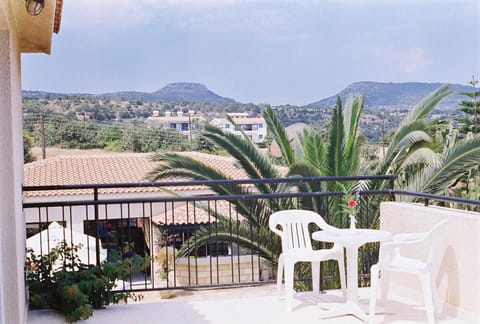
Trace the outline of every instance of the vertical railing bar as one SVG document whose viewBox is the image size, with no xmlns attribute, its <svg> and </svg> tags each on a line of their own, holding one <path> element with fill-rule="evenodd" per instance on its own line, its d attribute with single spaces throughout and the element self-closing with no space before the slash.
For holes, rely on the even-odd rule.
<svg viewBox="0 0 480 324">
<path fill-rule="evenodd" d="M 219 261 L 219 252 L 218 245 L 219 247 L 218 236 L 218 218 L 216 217 L 218 214 L 218 205 L 217 205 L 219 201 L 217 200 L 214 201 L 215 219 L 215 232 L 216 238 L 215 236 L 216 248 L 216 264 L 217 280 L 217 284 L 220 283 Z"/>
<path fill-rule="evenodd" d="M 197 238 L 196 231 L 194 231 L 194 249 L 195 253 L 194 254 L 195 272 L 195 284 L 197 285 L 199 284 L 198 269 L 198 258 L 197 251 L 198 247 L 197 242 Z M 196 224 L 196 206 L 194 209 L 194 224 Z"/>
<path fill-rule="evenodd" d="M 94 215 L 96 231 L 95 239 L 96 243 L 96 265 L 99 266 L 100 264 L 100 252 L 99 227 L 99 220 L 98 199 L 98 188 L 94 187 Z"/>
<path fill-rule="evenodd" d="M 45 217 L 47 228 L 47 254 L 49 254 L 51 248 L 50 244 L 50 240 L 49 219 L 49 207 L 46 207 L 45 210 Z M 65 258 L 63 261 L 64 265 L 65 263 Z M 43 254 L 43 250 L 42 253 L 40 254 Z"/>
<path fill-rule="evenodd" d="M 149 223 L 149 230 L 150 236 L 149 234 L 150 246 L 150 264 L 151 270 L 150 274 L 151 286 L 153 290 L 155 287 L 155 281 L 156 277 L 155 275 L 156 271 L 155 266 L 155 255 L 156 257 L 153 235 L 154 237 L 153 220 L 153 203 L 149 201 L 149 207 L 150 205 L 149 212 L 150 210 Z"/>
<path fill-rule="evenodd" d="M 238 208 L 235 208 L 235 212 L 237 223 L 236 233 L 237 243 L 238 252 L 237 255 L 237 261 L 238 279 L 239 284 L 241 280 L 240 279 L 241 272 L 240 271 L 241 267 L 240 266 L 240 246 L 239 227 L 240 227 L 239 220 L 239 213 Z"/>
<path fill-rule="evenodd" d="M 142 233 L 146 232 L 145 231 L 145 209 L 145 202 L 142 202 Z M 148 285 L 147 280 L 148 279 L 147 276 L 146 269 L 141 271 L 145 271 L 143 277 L 144 275 L 144 288 L 146 289 Z M 147 246 L 145 238 L 145 233 L 142 241 L 144 254 L 147 249 Z M 138 227 L 138 223 L 136 223 L 137 225 Z M 142 257 L 144 257 L 143 255 Z M 138 230 L 137 231 L 138 233 Z"/>
<path fill-rule="evenodd" d="M 211 213 L 211 209 L 210 206 L 211 202 L 209 199 L 207 202 L 207 216 L 208 222 L 207 220 L 208 232 L 208 239 L 206 245 L 206 252 L 205 250 L 206 255 L 209 259 L 210 277 L 210 284 L 213 284 L 213 276 L 212 271 L 213 267 L 212 264 L 212 260 L 209 249 L 209 243 L 211 246 L 211 221 L 210 217 Z"/>
<path fill-rule="evenodd" d="M 109 215 L 107 204 L 104 204 L 104 214 L 105 212 L 104 220 L 107 233 L 107 238 L 106 236 L 107 244 L 107 262 L 108 260 L 108 246 L 110 246 L 111 240 L 110 242 L 109 228 L 108 224 L 109 224 L 108 220 L 109 218 L 108 213 Z M 113 229 L 113 224 L 112 227 Z M 101 240 L 100 242 L 102 243 Z"/>
<path fill-rule="evenodd" d="M 232 234 L 233 229 L 232 210 L 232 204 L 230 201 L 226 201 L 228 205 L 229 221 L 229 232 L 231 248 L 230 258 L 231 268 L 231 282 L 234 283 L 234 261 L 233 250 L 234 252 L 233 245 L 233 232 Z"/>
<path fill-rule="evenodd" d="M 124 245 L 123 234 L 123 230 L 122 230 L 118 232 L 119 238 L 120 249 L 121 257 L 122 261 L 124 261 Z M 120 220 L 119 224 L 122 225 L 123 223 L 124 214 L 123 207 L 124 203 L 120 203 Z M 124 291 L 126 286 L 125 284 L 125 280 L 122 280 L 123 289 Z M 119 227 L 118 225 L 117 229 L 121 229 L 120 225 Z M 130 284 L 130 290 L 131 288 L 131 282 Z"/>
</svg>

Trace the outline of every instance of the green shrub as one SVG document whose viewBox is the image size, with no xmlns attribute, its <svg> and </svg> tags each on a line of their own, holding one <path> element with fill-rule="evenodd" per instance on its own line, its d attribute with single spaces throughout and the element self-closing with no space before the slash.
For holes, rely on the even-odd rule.
<svg viewBox="0 0 480 324">
<path fill-rule="evenodd" d="M 78 256 L 78 250 L 81 246 L 70 246 L 64 242 L 51 250 L 47 255 L 36 255 L 33 250 L 28 250 L 26 265 L 26 281 L 29 291 L 29 305 L 31 309 L 53 308 L 64 314 L 68 322 L 72 322 L 92 316 L 94 309 L 102 308 L 110 304 L 116 304 L 122 300 L 126 302 L 130 299 L 136 301 L 142 298 L 143 296 L 127 292 L 113 292 L 117 278 L 124 280 L 136 272 L 145 270 L 149 264 L 149 257 L 144 258 L 137 255 L 129 258 L 121 258 L 120 253 L 129 251 L 133 248 L 128 245 L 124 246 L 124 251 L 120 251 L 114 261 L 106 261 L 96 266 L 82 264 Z"/>
</svg>

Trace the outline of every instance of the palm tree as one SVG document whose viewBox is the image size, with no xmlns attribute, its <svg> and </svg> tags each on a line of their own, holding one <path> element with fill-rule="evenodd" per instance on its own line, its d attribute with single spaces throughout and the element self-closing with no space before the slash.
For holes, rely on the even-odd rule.
<svg viewBox="0 0 480 324">
<path fill-rule="evenodd" d="M 327 139 L 325 139 L 313 129 L 305 130 L 298 143 L 294 141 L 294 148 L 290 143 L 283 126 L 271 108 L 266 106 L 264 114 L 268 127 L 279 146 L 283 157 L 289 169 L 289 176 L 346 176 L 357 175 L 360 167 L 360 148 L 362 141 L 362 137 L 359 133 L 359 126 L 360 116 L 364 107 L 364 97 L 348 98 L 344 107 L 340 98 L 338 96 L 336 105 L 333 110 Z M 316 199 L 302 200 L 304 208 L 320 211 L 329 223 L 339 227 L 345 227 L 347 223 L 345 211 L 347 197 L 334 197 L 319 206 Z M 351 182 L 328 182 L 321 190 L 328 191 L 350 192 L 355 188 L 355 184 Z M 318 184 L 312 183 L 307 183 L 298 186 L 300 191 L 318 191 Z"/>
<path fill-rule="evenodd" d="M 234 222 L 228 217 L 217 211 L 212 215 L 216 218 L 215 229 L 215 241 L 232 241 L 231 232 L 235 232 L 234 242 L 248 251 L 254 251 L 266 259 L 275 262 L 277 257 L 272 255 L 272 243 L 274 251 L 278 248 L 271 238 L 271 232 L 268 228 L 268 218 L 272 212 L 293 207 L 293 201 L 289 199 L 245 200 L 231 201 L 237 212 L 247 220 L 243 222 Z M 235 159 L 250 178 L 281 178 L 280 171 L 273 164 L 270 159 L 257 148 L 247 136 L 238 137 L 230 133 L 225 133 L 216 127 L 209 125 L 205 127 L 205 137 L 228 152 Z M 184 177 L 196 180 L 232 180 L 229 176 L 193 158 L 174 153 L 158 153 L 153 156 L 154 161 L 160 162 L 155 169 L 151 171 L 148 177 L 152 182 L 172 177 Z M 252 192 L 237 184 L 211 185 L 211 189 L 219 195 L 243 195 L 248 196 Z M 284 192 L 286 186 L 273 183 L 268 184 L 256 183 L 255 188 L 256 193 L 275 193 Z M 201 229 L 195 233 L 196 244 L 200 245 L 212 241 L 211 233 L 206 229 Z M 187 245 L 180 251 L 180 255 L 185 255 L 192 251 L 195 245 Z M 198 204 L 199 208 L 209 209 L 208 207 Z M 252 239 L 253 230 L 255 239 Z"/>
</svg>

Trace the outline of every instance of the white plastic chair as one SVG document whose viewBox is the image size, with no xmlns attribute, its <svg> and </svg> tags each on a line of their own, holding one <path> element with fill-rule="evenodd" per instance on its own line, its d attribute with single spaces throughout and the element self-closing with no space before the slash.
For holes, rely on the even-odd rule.
<svg viewBox="0 0 480 324">
<path fill-rule="evenodd" d="M 379 262 L 371 267 L 371 283 L 370 294 L 369 317 L 369 323 L 373 323 L 375 314 L 377 288 L 378 284 L 379 274 L 381 274 L 381 299 L 383 303 L 386 301 L 388 292 L 389 272 L 393 271 L 413 274 L 420 279 L 423 293 L 428 323 L 431 324 L 435 323 L 435 310 L 439 310 L 435 284 L 432 278 L 431 269 L 432 260 L 434 253 L 435 241 L 440 230 L 447 222 L 447 220 L 443 220 L 432 228 L 429 232 L 415 233 L 404 233 L 395 235 L 392 241 L 384 243 L 380 246 Z M 414 258 L 401 256 L 401 247 L 414 247 L 418 244 L 418 248 L 427 249 L 428 253 L 426 260 L 424 261 Z"/>
<path fill-rule="evenodd" d="M 309 224 L 313 223 L 323 230 L 337 230 L 335 227 L 328 225 L 320 215 L 314 212 L 305 210 L 297 210 L 293 209 L 276 212 L 271 215 L 269 221 L 269 226 L 272 231 L 281 237 L 282 247 L 282 252 L 279 257 L 277 275 L 277 290 L 280 291 L 283 273 L 285 270 L 285 294 L 287 302 L 288 310 L 292 311 L 292 305 L 294 278 L 294 265 L 298 262 L 311 262 L 312 270 L 313 291 L 318 293 L 320 290 L 319 284 L 320 268 L 320 261 L 337 260 L 339 265 L 341 284 L 345 297 L 345 289 L 346 285 L 345 280 L 344 252 L 341 246 L 334 244 L 332 248 L 327 249 L 313 250 L 311 243 L 311 236 L 308 227 Z"/>
</svg>

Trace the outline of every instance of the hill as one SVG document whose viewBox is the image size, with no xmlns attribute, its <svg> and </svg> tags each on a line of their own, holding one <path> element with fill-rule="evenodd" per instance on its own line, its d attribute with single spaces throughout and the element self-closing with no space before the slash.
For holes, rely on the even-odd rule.
<svg viewBox="0 0 480 324">
<path fill-rule="evenodd" d="M 425 96 L 444 84 L 440 83 L 422 83 L 418 82 L 396 83 L 388 83 L 363 81 L 351 84 L 335 95 L 315 102 L 308 105 L 315 107 L 334 107 L 338 95 L 344 100 L 349 96 L 365 95 L 366 99 L 365 103 L 365 107 L 374 110 L 379 110 L 383 109 L 387 110 L 409 109 L 421 100 Z M 466 98 L 458 93 L 472 91 L 471 87 L 458 84 L 450 84 L 451 88 L 454 92 L 439 104 L 438 108 L 442 109 L 451 110 L 458 109 L 458 102 Z"/>
<path fill-rule="evenodd" d="M 156 102 L 158 101 L 174 103 L 184 102 L 203 103 L 222 104 L 235 103 L 233 99 L 220 96 L 211 91 L 204 85 L 197 83 L 191 83 L 183 82 L 169 84 L 157 91 L 151 93 L 135 91 L 124 91 L 111 93 L 97 94 L 99 95 L 89 94 L 68 94 L 23 90 L 21 94 L 25 97 L 42 99 L 49 98 L 61 98 L 71 96 L 87 96 L 112 99 L 133 100 L 137 100 L 151 102 Z"/>
</svg>

